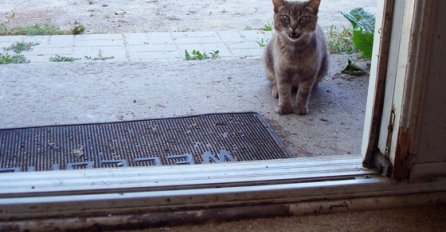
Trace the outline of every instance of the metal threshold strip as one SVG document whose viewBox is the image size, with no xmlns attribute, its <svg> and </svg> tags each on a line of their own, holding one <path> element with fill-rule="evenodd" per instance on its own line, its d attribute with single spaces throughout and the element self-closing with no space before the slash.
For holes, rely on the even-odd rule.
<svg viewBox="0 0 446 232">
<path fill-rule="evenodd" d="M 339 159 L 329 158 L 293 158 L 274 160 L 242 162 L 229 162 L 221 164 L 188 165 L 178 166 L 140 167 L 88 169 L 65 171 L 60 171 L 5 173 L 0 176 L 5 181 L 0 181 L 0 198 L 35 196 L 71 195 L 97 193 L 109 193 L 124 192 L 130 190 L 140 192 L 153 191 L 176 190 L 246 186 L 287 183 L 297 183 L 324 180 L 347 180 L 363 176 L 374 175 L 374 171 L 367 170 L 361 167 L 361 159 L 350 156 Z"/>
<path fill-rule="evenodd" d="M 406 194 L 440 192 L 446 190 L 446 183 L 421 185 L 395 184 L 371 171 L 361 168 L 361 158 L 357 156 L 298 158 L 277 160 L 179 166 L 165 166 L 145 168 L 137 167 L 82 170 L 21 173 L 7 173 L 0 175 L 0 230 L 12 225 L 23 229 L 44 228 L 49 230 L 55 227 L 69 229 L 90 229 L 94 227 L 104 229 L 119 228 L 123 225 L 128 225 L 123 229 L 136 228 L 140 226 L 157 226 L 175 223 L 189 223 L 205 220 L 227 219 L 254 216 L 282 216 L 291 215 L 303 206 L 308 211 L 320 206 L 316 202 L 332 202 L 333 207 L 354 207 L 362 204 L 351 205 L 358 199 L 399 195 L 396 202 L 402 200 Z"/>
</svg>

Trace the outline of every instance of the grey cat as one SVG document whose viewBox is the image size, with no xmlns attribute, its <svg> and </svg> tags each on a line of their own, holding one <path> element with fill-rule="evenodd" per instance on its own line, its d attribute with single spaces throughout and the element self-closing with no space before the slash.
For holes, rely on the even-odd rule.
<svg viewBox="0 0 446 232">
<path fill-rule="evenodd" d="M 306 115 L 308 112 L 308 103 L 312 90 L 327 73 L 328 65 L 328 54 L 325 36 L 323 31 L 317 23 L 320 0 L 312 0 L 303 2 L 280 0 L 273 0 L 274 10 L 274 27 L 275 31 L 265 50 L 263 62 L 267 78 L 271 82 L 272 96 L 279 99 L 278 105 L 275 111 L 280 114 L 289 114 L 294 112 L 300 115 Z M 293 88 L 297 88 L 296 103 L 293 110 L 291 98 Z"/>
</svg>

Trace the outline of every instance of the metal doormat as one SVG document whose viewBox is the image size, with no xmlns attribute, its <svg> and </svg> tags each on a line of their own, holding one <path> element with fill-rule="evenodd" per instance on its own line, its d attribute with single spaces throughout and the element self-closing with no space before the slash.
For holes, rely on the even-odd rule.
<svg viewBox="0 0 446 232">
<path fill-rule="evenodd" d="M 59 170 L 119 167 L 192 164 L 230 162 L 291 158 L 291 156 L 267 122 L 260 114 L 251 112 L 245 113 L 230 113 L 212 114 L 184 117 L 155 119 L 120 122 L 73 125 L 62 125 L 24 128 L 0 129 L 0 173 L 12 172 Z"/>
</svg>

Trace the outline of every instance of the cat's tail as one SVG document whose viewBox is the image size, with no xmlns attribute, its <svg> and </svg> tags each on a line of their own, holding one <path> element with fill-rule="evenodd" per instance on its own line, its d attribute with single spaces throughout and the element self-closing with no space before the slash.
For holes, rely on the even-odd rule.
<svg viewBox="0 0 446 232">
<path fill-rule="evenodd" d="M 319 53 L 320 55 L 321 53 L 322 57 L 318 74 L 317 78 L 317 82 L 321 81 L 323 78 L 323 77 L 327 75 L 329 67 L 329 56 L 327 43 L 325 34 L 323 30 L 320 26 L 318 26 L 317 31 L 319 39 L 319 46 L 318 46 L 320 50 Z"/>
<path fill-rule="evenodd" d="M 321 64 L 318 75 L 318 83 L 321 80 L 327 75 L 329 66 L 329 59 L 328 54 L 325 54 L 322 59 Z"/>
</svg>

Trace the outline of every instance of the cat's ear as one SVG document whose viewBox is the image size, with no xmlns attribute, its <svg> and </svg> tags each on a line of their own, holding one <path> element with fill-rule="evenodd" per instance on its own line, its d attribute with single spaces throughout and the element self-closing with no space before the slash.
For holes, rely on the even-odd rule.
<svg viewBox="0 0 446 232">
<path fill-rule="evenodd" d="M 310 4 L 313 9 L 317 12 L 318 12 L 321 0 L 310 0 Z"/>
<path fill-rule="evenodd" d="M 274 12 L 276 13 L 278 12 L 280 7 L 284 6 L 284 0 L 272 0 L 274 8 Z"/>
</svg>

